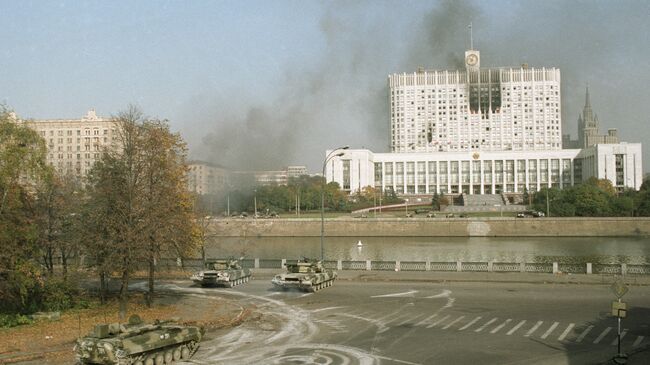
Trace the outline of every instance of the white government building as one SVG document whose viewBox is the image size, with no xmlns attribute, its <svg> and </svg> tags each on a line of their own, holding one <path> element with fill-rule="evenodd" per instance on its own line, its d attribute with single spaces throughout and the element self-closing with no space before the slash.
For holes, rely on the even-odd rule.
<svg viewBox="0 0 650 365">
<path fill-rule="evenodd" d="M 519 68 L 480 68 L 480 53 L 474 49 L 465 53 L 466 69 L 449 71 L 426 71 L 421 69 L 414 73 L 390 75 L 388 79 L 390 90 L 390 127 L 391 153 L 374 153 L 368 149 L 346 150 L 344 156 L 331 158 L 326 167 L 326 180 L 338 182 L 345 191 L 357 192 L 367 185 L 405 195 L 438 194 L 494 194 L 536 191 L 545 186 L 562 188 L 583 182 L 591 177 L 609 179 L 617 189 L 632 188 L 638 190 L 642 182 L 642 148 L 640 143 L 601 143 L 580 149 L 562 149 L 560 70 L 556 68 L 529 68 L 526 64 Z M 591 112 L 588 96 L 585 111 Z"/>
</svg>

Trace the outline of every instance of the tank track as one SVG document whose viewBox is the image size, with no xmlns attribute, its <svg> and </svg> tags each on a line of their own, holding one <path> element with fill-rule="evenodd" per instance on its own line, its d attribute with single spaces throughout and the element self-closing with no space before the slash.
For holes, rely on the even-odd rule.
<svg viewBox="0 0 650 365">
<path fill-rule="evenodd" d="M 154 365 L 159 365 L 155 362 L 155 358 L 161 354 L 164 360 L 165 354 L 171 351 L 172 355 L 175 350 L 180 351 L 181 355 L 183 347 L 187 347 L 188 355 L 178 359 L 186 360 L 190 358 L 195 354 L 199 347 L 198 341 L 191 341 L 181 344 L 177 344 L 163 348 L 157 349 L 156 351 L 139 354 L 133 356 L 129 356 L 119 359 L 116 365 L 147 365 L 147 359 L 151 359 Z M 170 365 L 178 362 L 173 358 L 171 362 L 163 361 L 163 365 Z"/>
</svg>

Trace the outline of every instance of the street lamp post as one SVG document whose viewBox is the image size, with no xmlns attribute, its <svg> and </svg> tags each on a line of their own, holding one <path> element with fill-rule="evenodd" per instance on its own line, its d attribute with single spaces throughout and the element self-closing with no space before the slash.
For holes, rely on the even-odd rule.
<svg viewBox="0 0 650 365">
<path fill-rule="evenodd" d="M 321 224 L 320 241 L 321 257 L 321 261 L 324 262 L 324 194 L 326 179 L 325 170 L 328 162 L 331 158 L 336 157 L 340 157 L 344 155 L 344 152 L 340 152 L 334 155 L 333 154 L 337 151 L 343 150 L 347 150 L 350 146 L 344 146 L 335 149 L 330 152 L 326 157 L 323 163 L 322 169 L 321 192 Z"/>
</svg>

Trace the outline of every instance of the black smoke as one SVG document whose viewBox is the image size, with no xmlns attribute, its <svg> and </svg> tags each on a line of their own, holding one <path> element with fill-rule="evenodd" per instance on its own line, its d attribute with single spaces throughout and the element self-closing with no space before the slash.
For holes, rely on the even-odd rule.
<svg viewBox="0 0 650 365">
<path fill-rule="evenodd" d="M 318 63 L 305 65 L 287 64 L 284 79 L 271 99 L 246 101 L 245 112 L 228 114 L 229 103 L 241 103 L 235 95 L 222 95 L 199 117 L 206 130 L 201 144 L 193 149 L 193 156 L 238 169 L 276 169 L 289 164 L 306 164 L 310 171 L 319 171 L 325 149 L 348 144 L 354 148 L 366 147 L 378 152 L 388 152 L 389 136 L 389 106 L 387 76 L 392 73 L 413 72 L 419 67 L 430 69 L 453 69 L 462 67 L 464 50 L 469 48 L 468 24 L 473 23 L 474 48 L 481 51 L 481 67 L 502 66 L 518 67 L 524 62 L 533 67 L 559 67 L 562 73 L 563 133 L 576 134 L 576 119 L 583 106 L 585 85 L 590 84 L 593 108 L 601 120 L 601 129 L 617 127 L 623 140 L 640 143 L 650 137 L 644 106 L 650 95 L 647 87 L 650 77 L 649 48 L 644 46 L 650 30 L 645 14 L 650 13 L 650 3 L 638 1 L 607 2 L 603 1 L 529 1 L 492 2 L 442 1 L 433 3 L 428 11 L 421 11 L 410 1 L 327 2 L 319 26 L 326 44 Z M 378 10 L 367 14 L 370 6 Z"/>
</svg>

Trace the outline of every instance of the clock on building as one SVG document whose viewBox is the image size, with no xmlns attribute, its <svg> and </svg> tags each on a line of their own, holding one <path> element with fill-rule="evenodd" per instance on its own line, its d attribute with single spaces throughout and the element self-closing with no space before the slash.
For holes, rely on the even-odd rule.
<svg viewBox="0 0 650 365">
<path fill-rule="evenodd" d="M 478 56 L 475 54 L 468 54 L 466 58 L 466 64 L 470 66 L 475 66 L 478 62 Z"/>
</svg>

